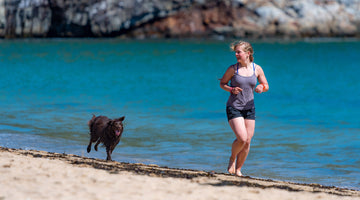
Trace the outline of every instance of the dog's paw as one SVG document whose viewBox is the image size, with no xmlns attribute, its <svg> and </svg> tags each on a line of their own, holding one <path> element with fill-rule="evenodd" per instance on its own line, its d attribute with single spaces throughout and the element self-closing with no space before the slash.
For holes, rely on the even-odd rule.
<svg viewBox="0 0 360 200">
<path fill-rule="evenodd" d="M 90 144 L 87 148 L 87 152 L 90 153 L 91 149 L 91 148 Z"/>
</svg>

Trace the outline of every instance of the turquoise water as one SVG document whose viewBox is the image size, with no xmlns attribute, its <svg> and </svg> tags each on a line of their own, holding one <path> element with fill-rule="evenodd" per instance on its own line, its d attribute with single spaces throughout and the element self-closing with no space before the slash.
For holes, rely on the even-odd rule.
<svg viewBox="0 0 360 200">
<path fill-rule="evenodd" d="M 183 40 L 133 41 L 110 39 L 48 39 L 42 40 L 0 40 L 0 146 L 15 148 L 43 150 L 99 158 L 106 158 L 104 147 L 98 152 L 85 153 L 89 138 L 87 123 L 92 114 L 109 116 L 113 118 L 125 115 L 125 129 L 122 140 L 113 153 L 113 160 L 125 162 L 138 162 L 176 168 L 186 168 L 210 171 L 225 172 L 234 135 L 227 123 L 225 109 L 228 93 L 220 89 L 219 81 L 228 66 L 236 61 L 234 55 L 228 48 L 229 41 L 203 41 Z M 255 62 L 263 67 L 270 85 L 270 92 L 255 95 L 257 115 L 256 128 L 249 156 L 242 172 L 248 176 L 305 183 L 317 183 L 325 185 L 360 189 L 360 85 L 358 78 L 360 71 L 360 41 L 286 41 L 282 42 L 253 42 L 255 53 Z"/>
</svg>

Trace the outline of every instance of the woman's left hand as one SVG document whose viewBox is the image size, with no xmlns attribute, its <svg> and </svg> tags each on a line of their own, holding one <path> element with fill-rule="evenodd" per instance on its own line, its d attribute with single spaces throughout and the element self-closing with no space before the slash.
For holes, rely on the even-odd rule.
<svg viewBox="0 0 360 200">
<path fill-rule="evenodd" d="M 264 86 L 260 84 L 261 85 L 259 85 L 255 88 L 255 92 L 260 93 L 262 93 L 264 89 Z"/>
</svg>

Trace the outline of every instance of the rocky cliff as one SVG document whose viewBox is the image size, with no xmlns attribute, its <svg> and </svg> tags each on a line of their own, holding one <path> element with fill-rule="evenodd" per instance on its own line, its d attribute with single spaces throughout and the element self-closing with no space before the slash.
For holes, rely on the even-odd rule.
<svg viewBox="0 0 360 200">
<path fill-rule="evenodd" d="M 241 37 L 260 38 L 285 37 L 290 38 L 313 37 L 360 37 L 360 0 L 354 0 L 0 0 L 0 38 L 46 37 L 118 37 L 145 38 L 204 37 Z"/>
</svg>

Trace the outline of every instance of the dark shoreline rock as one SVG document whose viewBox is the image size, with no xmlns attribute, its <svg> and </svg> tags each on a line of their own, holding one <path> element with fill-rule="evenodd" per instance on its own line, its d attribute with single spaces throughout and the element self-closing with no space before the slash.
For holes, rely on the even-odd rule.
<svg viewBox="0 0 360 200">
<path fill-rule="evenodd" d="M 61 0 L 0 0 L 0 38 L 22 38 L 71 37 L 110 37 L 133 38 L 201 38 L 205 37 L 230 38 L 239 38 L 243 37 L 256 39 L 269 38 L 294 38 L 317 37 L 360 37 L 360 1 L 354 0 L 294 0 L 290 1 L 282 0 L 155 0 L 79 0 L 75 1 Z"/>
</svg>

